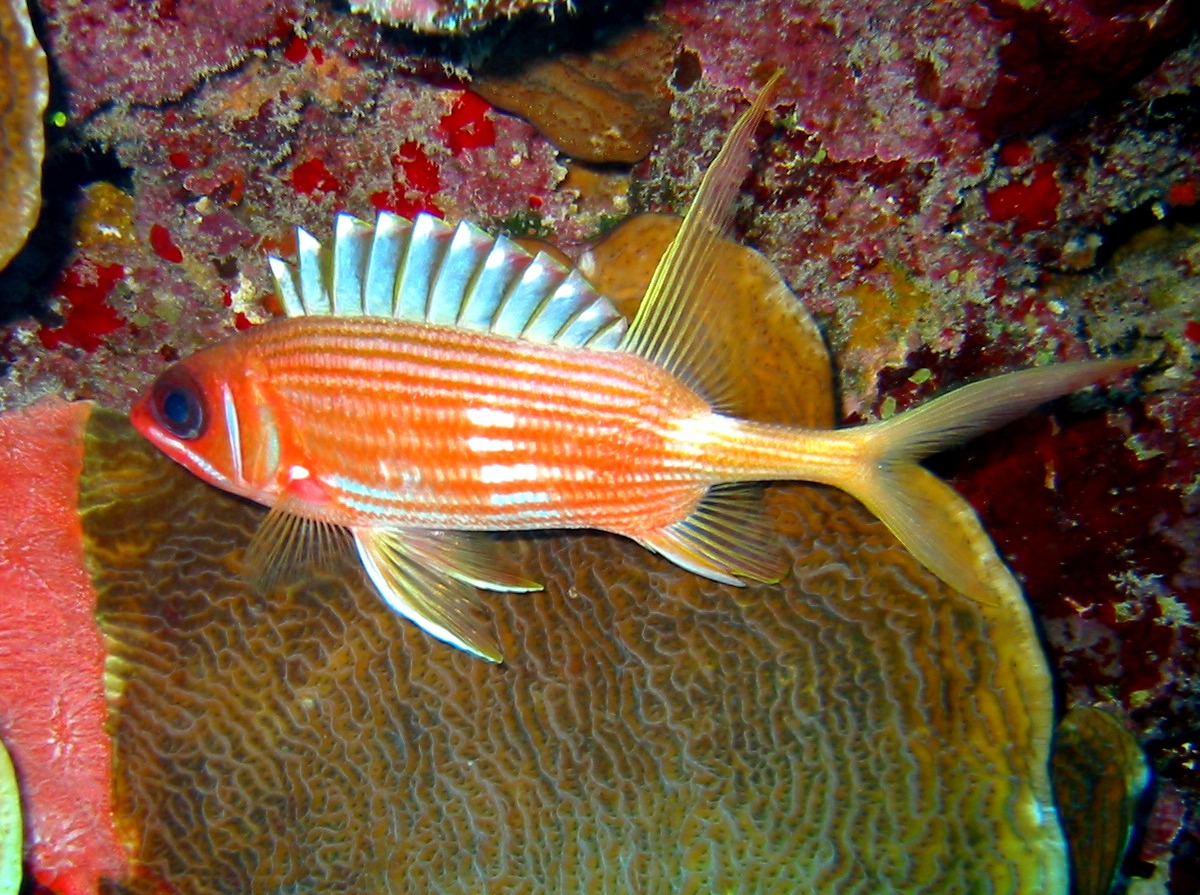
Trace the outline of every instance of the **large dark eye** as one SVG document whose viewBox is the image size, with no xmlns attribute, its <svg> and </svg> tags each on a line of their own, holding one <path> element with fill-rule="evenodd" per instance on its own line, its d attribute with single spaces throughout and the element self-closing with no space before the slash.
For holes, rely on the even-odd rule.
<svg viewBox="0 0 1200 895">
<path fill-rule="evenodd" d="M 156 386 L 154 396 L 154 408 L 160 424 L 176 437 L 186 440 L 196 439 L 204 432 L 207 422 L 207 412 L 201 391 L 191 376 L 180 370 L 174 370 L 165 375 Z"/>
</svg>

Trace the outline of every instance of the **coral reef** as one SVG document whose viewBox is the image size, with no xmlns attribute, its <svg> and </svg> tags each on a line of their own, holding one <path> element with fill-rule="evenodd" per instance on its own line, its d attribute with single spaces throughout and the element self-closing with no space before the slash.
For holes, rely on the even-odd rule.
<svg viewBox="0 0 1200 895">
<path fill-rule="evenodd" d="M 780 494 L 775 511 L 800 573 L 784 587 L 730 592 L 646 555 L 638 546 L 599 534 L 508 541 L 518 568 L 547 582 L 546 593 L 491 599 L 508 662 L 499 670 L 452 651 L 391 615 L 349 564 L 264 600 L 229 573 L 259 516 L 174 469 L 118 422 L 97 430 L 89 488 L 120 471 L 135 486 L 89 516 L 91 534 L 142 556 L 138 564 L 115 563 L 100 570 L 102 623 L 127 674 L 114 710 L 120 801 L 140 864 L 129 890 L 152 892 L 166 880 L 179 890 L 221 892 L 400 888 L 466 893 L 500 883 L 513 892 L 746 890 L 785 893 L 840 885 L 838 890 L 974 892 L 1016 875 L 1030 891 L 1062 891 L 1066 865 L 1043 778 L 1050 697 L 1044 672 L 1020 647 L 1033 629 L 982 617 L 937 586 L 854 502 L 831 492 Z"/>
<path fill-rule="evenodd" d="M 1200 791 L 1194 730 L 1200 695 L 1196 420 L 1200 420 L 1197 215 L 1200 186 L 1200 40 L 1194 3 L 1166 0 L 1118 4 L 1089 0 L 891 0 L 867 5 L 836 0 L 790 0 L 765 6 L 726 0 L 670 0 L 650 9 L 648 26 L 679 35 L 668 77 L 672 111 L 648 158 L 632 167 L 589 167 L 469 89 L 480 58 L 548 22 L 540 14 L 511 20 L 468 44 L 424 41 L 323 4 L 232 4 L 219 0 L 132 5 L 103 0 L 55 0 L 44 5 L 48 48 L 62 76 L 68 122 L 59 151 L 67 160 L 105 154 L 109 182 L 86 185 L 63 243 L 70 250 L 40 308 L 0 332 L 0 405 L 12 408 L 48 392 L 96 398 L 118 409 L 170 360 L 271 314 L 263 252 L 285 249 L 295 223 L 321 231 L 334 211 L 427 210 L 515 233 L 552 238 L 573 256 L 630 210 L 681 210 L 726 127 L 765 76 L 782 67 L 784 86 L 738 217 L 739 235 L 763 250 L 817 315 L 837 361 L 838 388 L 848 420 L 889 414 L 964 380 L 1058 358 L 1122 354 L 1152 361 L 1135 386 L 1099 399 L 1071 401 L 938 462 L 979 509 L 1022 581 L 1044 629 L 1067 706 L 1094 703 L 1122 718 L 1146 749 L 1159 784 L 1142 841 L 1124 866 L 1139 894 L 1194 891 L 1200 882 Z M 560 25 L 580 59 L 590 53 L 579 32 Z M 435 2 L 404 7 L 436 17 L 453 7 Z M 597 45 L 642 26 L 622 20 Z"/>
<path fill-rule="evenodd" d="M 1146 759 L 1135 739 L 1116 716 L 1089 706 L 1078 706 L 1069 711 L 1057 728 L 1052 764 L 1055 798 L 1063 823 L 1070 849 L 1074 891 L 1080 895 L 1107 895 L 1112 888 L 1134 827 L 1136 809 L 1149 781 Z"/>
<path fill-rule="evenodd" d="M 293 23 L 303 20 L 303 0 L 260 0 L 232 5 L 221 0 L 156 0 L 150 3 L 131 4 L 115 0 L 82 3 L 77 0 L 47 0 L 42 6 L 47 19 L 48 46 L 63 81 L 65 96 L 72 117 L 79 120 L 110 104 L 158 106 L 179 98 L 207 76 L 233 68 L 266 47 L 277 45 L 293 33 Z"/>
<path fill-rule="evenodd" d="M 44 132 L 42 117 L 47 101 L 49 88 L 46 58 L 35 36 L 24 0 L 5 0 L 0 5 L 0 135 L 0 168 L 5 172 L 0 192 L 0 269 L 4 268 L 22 245 L 36 221 L 41 204 L 41 178 L 44 149 Z"/>
</svg>

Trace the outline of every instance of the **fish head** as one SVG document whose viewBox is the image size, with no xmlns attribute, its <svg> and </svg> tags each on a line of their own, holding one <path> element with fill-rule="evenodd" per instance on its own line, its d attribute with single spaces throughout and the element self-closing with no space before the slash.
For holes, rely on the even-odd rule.
<svg viewBox="0 0 1200 895">
<path fill-rule="evenodd" d="M 262 463 L 246 463 L 244 443 L 252 435 L 242 421 L 247 409 L 256 406 L 256 392 L 253 375 L 235 339 L 198 352 L 168 368 L 141 394 L 130 411 L 130 421 L 136 430 L 167 456 L 201 479 L 221 489 L 263 503 L 269 503 L 267 475 Z"/>
</svg>

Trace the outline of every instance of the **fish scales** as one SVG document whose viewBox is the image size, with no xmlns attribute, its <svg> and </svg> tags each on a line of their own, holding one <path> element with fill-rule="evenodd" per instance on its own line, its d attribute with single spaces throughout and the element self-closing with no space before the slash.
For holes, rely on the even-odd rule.
<svg viewBox="0 0 1200 895">
<path fill-rule="evenodd" d="M 281 322 L 247 339 L 248 364 L 261 372 L 264 392 L 278 397 L 277 416 L 286 417 L 308 463 L 331 491 L 334 505 L 396 524 L 487 529 L 530 522 L 636 531 L 677 518 L 699 499 L 706 479 L 687 450 L 668 434 L 677 419 L 708 412 L 702 400 L 661 370 L 634 356 L 612 352 L 572 351 L 442 328 L 368 319 L 307 318 Z M 344 524 L 364 524 L 352 514 L 339 515 Z"/>
</svg>

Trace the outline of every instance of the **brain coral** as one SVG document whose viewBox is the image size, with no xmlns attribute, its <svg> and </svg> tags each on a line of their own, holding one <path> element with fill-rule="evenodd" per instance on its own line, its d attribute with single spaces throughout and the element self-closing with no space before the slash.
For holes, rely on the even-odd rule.
<svg viewBox="0 0 1200 895">
<path fill-rule="evenodd" d="M 348 561 L 276 594 L 256 594 L 238 576 L 242 552 L 261 511 L 207 487 L 154 452 L 114 413 L 92 416 L 81 498 L 103 629 L 110 643 L 109 694 L 115 743 L 117 812 L 139 866 L 128 890 L 239 893 L 356 891 L 467 892 L 1065 892 L 1065 857 L 1046 775 L 1051 701 L 1043 656 L 1023 605 L 984 611 L 940 587 L 855 501 L 829 490 L 788 486 L 768 495 L 794 570 L 781 585 L 732 589 L 691 575 L 618 538 L 595 534 L 506 538 L 506 554 L 547 585 L 543 593 L 491 597 L 506 664 L 496 668 L 445 646 L 389 613 Z M 814 331 L 789 295 L 776 291 L 764 304 L 727 303 L 728 323 L 760 415 L 828 423 L 832 413 L 828 364 Z M 611 250 L 619 258 L 654 257 L 667 228 Z M 755 263 L 724 260 L 718 266 L 730 277 L 755 276 Z"/>
<path fill-rule="evenodd" d="M 35 36 L 24 0 L 4 0 L 0 5 L 0 135 L 0 167 L 4 172 L 3 186 L 0 190 L 0 269 L 4 268 L 22 245 L 36 221 L 41 204 L 41 171 L 44 152 L 43 114 L 47 101 L 49 85 L 46 58 Z"/>
</svg>

